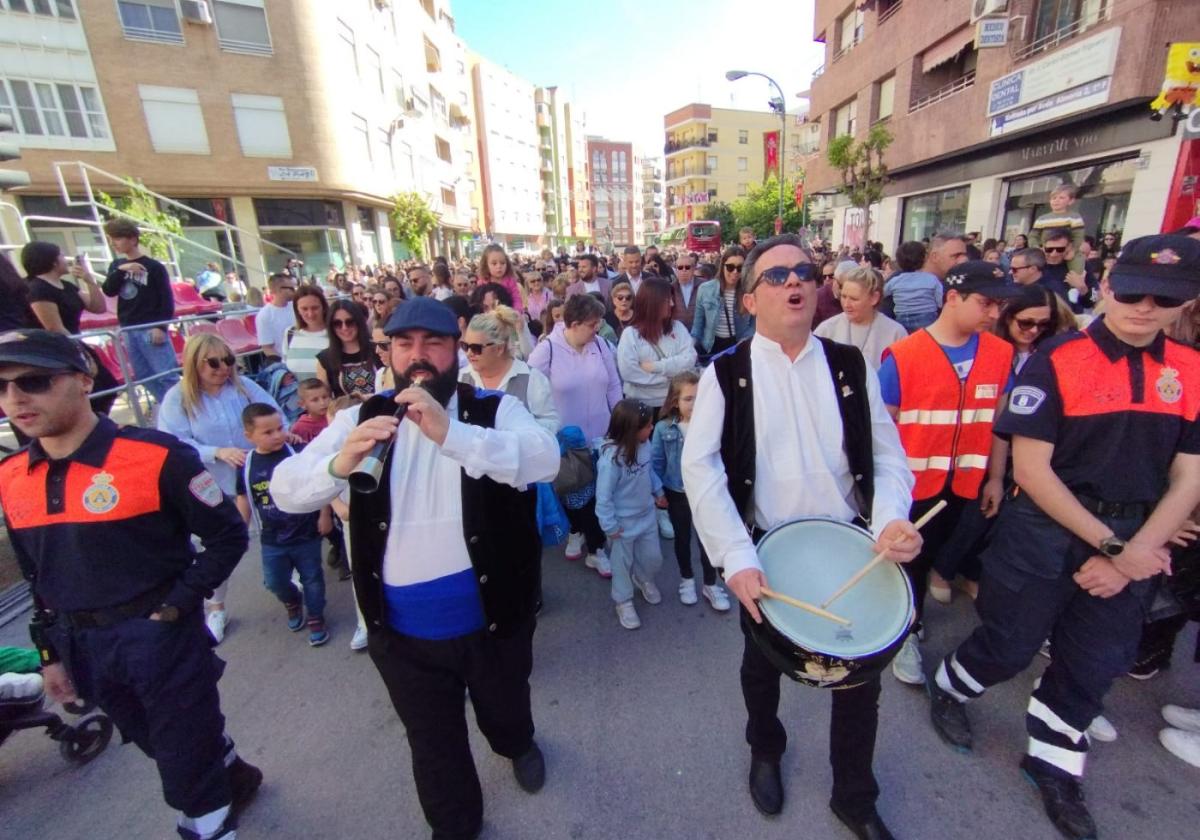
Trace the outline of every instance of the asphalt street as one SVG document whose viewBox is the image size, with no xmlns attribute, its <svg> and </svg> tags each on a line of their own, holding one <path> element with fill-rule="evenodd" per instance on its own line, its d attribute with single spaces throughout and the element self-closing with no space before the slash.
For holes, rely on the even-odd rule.
<svg viewBox="0 0 1200 840">
<path fill-rule="evenodd" d="M 658 578 L 665 602 L 653 607 L 637 602 L 644 626 L 634 633 L 619 628 L 603 581 L 556 548 L 545 552 L 545 606 L 535 638 L 534 715 L 549 767 L 546 788 L 532 797 L 516 787 L 508 761 L 492 755 L 471 722 L 472 742 L 485 794 L 485 838 L 492 840 L 691 838 L 852 838 L 828 811 L 828 693 L 785 682 L 781 715 L 791 736 L 784 767 L 787 800 L 782 816 L 759 816 L 746 793 L 747 753 L 738 672 L 742 642 L 735 613 L 717 615 L 704 603 L 686 608 L 674 597 L 678 579 L 670 553 Z M 243 754 L 265 772 L 265 785 L 243 818 L 239 838 L 427 838 L 412 780 L 404 734 L 369 659 L 348 649 L 354 623 L 350 584 L 328 581 L 333 641 L 311 650 L 302 635 L 286 631 L 283 608 L 263 589 L 257 551 L 249 553 L 234 574 L 229 602 L 232 624 L 219 653 L 229 664 L 220 687 L 229 730 Z M 899 839 L 944 838 L 1051 840 L 1056 837 L 1033 790 L 1016 771 L 1024 741 L 1023 710 L 1031 684 L 1044 665 L 1040 657 L 1026 673 L 972 705 L 977 747 L 969 756 L 952 752 L 932 732 L 924 694 L 885 675 L 876 771 L 883 790 L 878 808 Z M 0 748 L 0 836 L 65 840 L 174 837 L 174 816 L 161 799 L 155 768 L 135 747 L 114 744 L 88 766 L 70 766 L 41 732 L 18 732 Z M 1093 747 L 1086 790 L 1103 839 L 1195 840 L 1200 819 L 1200 771 L 1177 760 L 1158 745 L 1159 707 L 1170 702 L 1200 706 L 1200 669 L 1190 663 L 1196 630 L 1192 624 L 1184 635 L 1173 669 L 1145 684 L 1122 678 L 1110 694 L 1107 714 L 1121 733 L 1117 742 Z M 926 660 L 942 655 L 974 626 L 972 603 L 960 594 L 951 606 L 930 605 Z M 0 630 L 0 645 L 28 644 L 23 618 Z"/>
</svg>

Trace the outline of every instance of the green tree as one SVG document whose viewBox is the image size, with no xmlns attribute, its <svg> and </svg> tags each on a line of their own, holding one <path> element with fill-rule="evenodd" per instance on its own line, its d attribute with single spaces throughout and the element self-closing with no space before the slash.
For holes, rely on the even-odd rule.
<svg viewBox="0 0 1200 840">
<path fill-rule="evenodd" d="M 393 198 L 393 208 L 390 215 L 394 234 L 397 241 L 401 242 L 407 249 L 418 257 L 424 257 L 427 236 L 436 229 L 439 217 L 430 208 L 426 199 L 416 192 L 397 193 Z"/>
<path fill-rule="evenodd" d="M 876 124 L 870 129 L 866 138 L 859 142 L 847 135 L 840 136 L 831 141 L 826 152 L 827 162 L 841 173 L 843 185 L 842 191 L 847 197 L 852 205 L 862 211 L 864 222 L 863 238 L 868 241 L 870 230 L 870 207 L 883 197 L 884 188 L 888 181 L 888 169 L 882 157 L 895 138 L 884 124 Z"/>
<path fill-rule="evenodd" d="M 727 202 L 714 201 L 708 204 L 705 211 L 705 219 L 720 222 L 722 243 L 727 244 L 736 241 L 738 225 L 734 212 Z"/>
<path fill-rule="evenodd" d="M 742 227 L 748 226 L 752 228 L 757 239 L 762 240 L 774 236 L 774 222 L 779 209 L 779 182 L 773 174 L 764 183 L 751 185 L 746 196 L 738 199 L 733 203 L 732 208 L 735 218 L 735 225 L 731 226 L 732 239 L 736 239 L 737 231 Z M 794 183 L 789 179 L 784 182 L 783 209 L 783 231 L 794 232 L 800 229 L 802 222 L 802 215 L 794 200 Z"/>
<path fill-rule="evenodd" d="M 154 195 L 148 191 L 140 180 L 126 179 L 127 193 L 116 198 L 98 190 L 97 196 L 100 204 L 115 217 L 128 218 L 137 222 L 143 229 L 139 238 L 140 245 L 151 257 L 168 263 L 173 260 L 171 243 L 173 238 L 183 239 L 183 227 L 180 218 L 169 211 L 160 207 Z"/>
</svg>

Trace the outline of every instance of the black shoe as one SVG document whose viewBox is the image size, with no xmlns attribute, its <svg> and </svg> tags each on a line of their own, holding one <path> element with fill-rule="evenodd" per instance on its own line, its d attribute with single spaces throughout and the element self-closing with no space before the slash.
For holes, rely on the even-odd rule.
<svg viewBox="0 0 1200 840">
<path fill-rule="evenodd" d="M 860 840 L 896 840 L 876 812 L 866 818 L 861 820 L 854 819 L 831 800 L 830 807 L 836 817 Z"/>
<path fill-rule="evenodd" d="M 261 770 L 247 762 L 239 756 L 228 769 L 232 797 L 231 806 L 231 816 L 235 819 L 254 798 L 263 780 L 263 774 Z"/>
<path fill-rule="evenodd" d="M 343 565 L 338 568 L 338 581 L 344 581 L 352 579 L 352 570 L 347 566 Z"/>
<path fill-rule="evenodd" d="M 325 558 L 326 565 L 331 569 L 335 569 L 343 565 L 342 558 L 342 553 L 340 549 L 336 544 L 331 542 Z"/>
<path fill-rule="evenodd" d="M 1050 771 L 1038 760 L 1027 755 L 1022 758 L 1020 765 L 1023 774 L 1040 792 L 1046 812 L 1051 821 L 1062 834 L 1072 840 L 1095 840 L 1098 831 L 1085 803 L 1083 790 L 1078 780 L 1071 776 Z"/>
<path fill-rule="evenodd" d="M 771 816 L 779 814 L 782 810 L 784 798 L 779 761 L 752 758 L 749 776 L 749 787 L 752 800 L 757 809 L 764 815 Z"/>
<path fill-rule="evenodd" d="M 970 724 L 964 704 L 938 686 L 935 679 L 931 678 L 927 680 L 928 693 L 931 701 L 930 718 L 935 729 L 941 738 L 955 748 L 964 751 L 971 751 L 973 738 Z"/>
<path fill-rule="evenodd" d="M 513 773 L 519 786 L 528 793 L 532 794 L 541 790 L 545 782 L 545 763 L 543 754 L 537 744 L 533 742 L 528 750 L 520 756 L 512 760 Z"/>
</svg>

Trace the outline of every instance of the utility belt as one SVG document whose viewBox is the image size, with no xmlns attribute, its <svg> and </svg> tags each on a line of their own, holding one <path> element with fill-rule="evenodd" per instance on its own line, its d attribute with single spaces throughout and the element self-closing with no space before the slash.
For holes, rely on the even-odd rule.
<svg viewBox="0 0 1200 840">
<path fill-rule="evenodd" d="M 146 617 L 158 609 L 173 587 L 175 581 L 168 581 L 120 605 L 96 610 L 78 611 L 65 611 L 58 613 L 58 617 L 71 630 L 96 629 L 110 627 L 131 618 Z"/>
</svg>

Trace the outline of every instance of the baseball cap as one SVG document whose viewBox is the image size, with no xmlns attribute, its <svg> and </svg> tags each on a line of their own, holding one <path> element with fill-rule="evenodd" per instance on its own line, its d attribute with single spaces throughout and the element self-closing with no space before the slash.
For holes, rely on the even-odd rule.
<svg viewBox="0 0 1200 840">
<path fill-rule="evenodd" d="M 77 341 L 63 334 L 39 329 L 19 329 L 0 333 L 0 364 L 18 364 L 53 370 L 73 370 L 93 376 L 93 371 L 89 356 Z"/>
<path fill-rule="evenodd" d="M 403 302 L 394 311 L 384 326 L 384 332 L 388 337 L 411 330 L 423 330 L 436 335 L 443 335 L 458 338 L 460 334 L 456 315 L 446 306 L 431 297 L 419 296 Z"/>
<path fill-rule="evenodd" d="M 1200 295 L 1200 241 L 1184 235 L 1167 234 L 1140 237 L 1125 243 L 1109 275 L 1109 284 L 1114 293 L 1156 295 L 1187 301 Z"/>
<path fill-rule="evenodd" d="M 1019 296 L 1022 288 L 1008 282 L 1004 271 L 998 264 L 982 260 L 969 260 L 951 267 L 943 281 L 944 290 L 956 290 L 961 296 L 973 293 L 996 299 L 1005 299 Z"/>
</svg>

